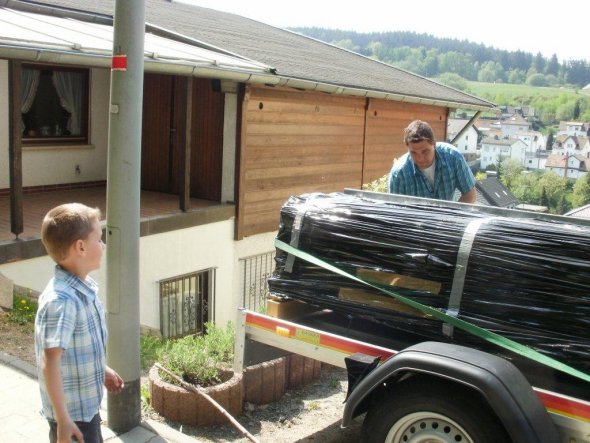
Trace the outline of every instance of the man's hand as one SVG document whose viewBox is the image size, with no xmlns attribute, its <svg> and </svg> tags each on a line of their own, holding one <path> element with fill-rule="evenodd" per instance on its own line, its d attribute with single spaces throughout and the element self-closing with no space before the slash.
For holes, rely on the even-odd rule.
<svg viewBox="0 0 590 443">
<path fill-rule="evenodd" d="M 124 387 L 124 382 L 117 372 L 107 366 L 105 374 L 105 385 L 108 391 L 117 394 L 121 392 Z"/>
</svg>

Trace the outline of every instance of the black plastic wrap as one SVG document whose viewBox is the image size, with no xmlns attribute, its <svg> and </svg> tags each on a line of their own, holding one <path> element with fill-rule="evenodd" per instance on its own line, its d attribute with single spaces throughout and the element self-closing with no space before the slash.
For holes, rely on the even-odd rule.
<svg viewBox="0 0 590 443">
<path fill-rule="evenodd" d="M 440 293 L 411 289 L 391 288 L 401 295 L 434 308 L 448 308 L 457 260 L 467 254 L 468 262 L 463 282 L 458 318 L 482 327 L 525 345 L 586 373 L 590 373 L 590 228 L 556 221 L 527 219 L 493 215 L 473 209 L 468 210 L 424 204 L 405 204 L 371 200 L 344 194 L 309 194 L 290 198 L 282 209 L 278 239 L 353 274 L 361 268 L 423 279 L 441 284 Z M 468 333 L 455 328 L 451 336 L 444 334 L 442 322 L 427 316 L 389 309 L 339 297 L 339 292 L 345 289 L 366 291 L 382 298 L 383 293 L 300 259 L 288 256 L 284 251 L 277 250 L 275 271 L 269 282 L 270 292 L 277 296 L 295 299 L 431 339 L 475 346 L 500 354 L 504 352 Z M 481 221 L 468 251 L 459 253 L 466 228 L 477 219 Z"/>
</svg>

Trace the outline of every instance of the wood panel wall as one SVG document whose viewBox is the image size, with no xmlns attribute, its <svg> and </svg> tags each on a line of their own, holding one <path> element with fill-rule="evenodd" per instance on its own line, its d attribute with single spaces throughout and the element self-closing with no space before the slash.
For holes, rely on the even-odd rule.
<svg viewBox="0 0 590 443">
<path fill-rule="evenodd" d="M 416 119 L 427 121 L 433 128 L 436 140 L 444 141 L 446 137 L 446 132 L 448 108 L 438 107 L 377 99 L 369 99 L 366 118 L 365 154 L 363 172 L 363 183 L 368 183 L 381 177 L 390 171 L 394 160 L 406 153 L 407 149 L 403 142 L 403 130 L 412 121 Z"/>
<path fill-rule="evenodd" d="M 238 220 L 236 224 L 236 238 L 276 230 L 279 224 L 280 208 L 290 196 L 308 192 L 328 192 L 341 191 L 347 187 L 360 187 L 362 178 L 363 153 L 366 98 L 339 96 L 309 91 L 284 90 L 267 87 L 255 87 L 247 85 L 242 108 L 242 127 L 239 154 Z"/>
</svg>

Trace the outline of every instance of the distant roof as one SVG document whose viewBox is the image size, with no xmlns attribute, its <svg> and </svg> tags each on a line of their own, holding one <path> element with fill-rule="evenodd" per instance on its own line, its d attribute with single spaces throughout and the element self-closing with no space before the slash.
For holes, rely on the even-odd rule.
<svg viewBox="0 0 590 443">
<path fill-rule="evenodd" d="M 583 206 L 573 209 L 565 214 L 563 215 L 579 218 L 590 219 L 590 204 Z"/>
<path fill-rule="evenodd" d="M 489 177 L 477 181 L 475 186 L 479 194 L 484 197 L 490 206 L 505 207 L 511 207 L 518 203 L 517 198 L 512 194 L 508 188 L 503 185 L 497 177 Z"/>
<path fill-rule="evenodd" d="M 547 157 L 545 164 L 545 167 L 566 168 L 567 164 L 567 155 L 552 154 Z"/>
<path fill-rule="evenodd" d="M 460 132 L 470 120 L 465 119 L 461 119 L 449 118 L 447 122 L 447 138 L 452 137 Z M 477 133 L 478 131 L 476 125 L 472 125 L 472 127 Z"/>
<path fill-rule="evenodd" d="M 206 46 L 216 47 L 234 55 L 272 67 L 281 81 L 276 83 L 296 87 L 356 95 L 450 107 L 458 107 L 490 111 L 496 107 L 493 103 L 375 60 L 299 34 L 236 15 L 183 3 L 160 0 L 146 0 L 146 22 L 201 42 Z M 113 0 L 43 0 L 35 3 L 63 7 L 76 11 L 84 11 L 109 17 L 113 15 L 114 4 Z M 51 7 L 53 14 L 66 12 Z M 23 3 L 13 0 L 11 4 Z"/>
<path fill-rule="evenodd" d="M 502 125 L 526 125 L 530 126 L 530 122 L 529 122 L 520 115 L 518 114 L 514 114 L 504 120 L 500 121 Z"/>
</svg>

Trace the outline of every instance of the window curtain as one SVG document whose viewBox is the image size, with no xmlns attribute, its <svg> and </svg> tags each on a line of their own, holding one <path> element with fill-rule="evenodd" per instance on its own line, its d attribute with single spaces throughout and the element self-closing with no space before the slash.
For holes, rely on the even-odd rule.
<svg viewBox="0 0 590 443">
<path fill-rule="evenodd" d="M 41 71 L 36 69 L 31 69 L 23 68 L 21 71 L 21 114 L 27 113 L 30 109 L 34 101 L 38 88 Z M 25 131 L 26 127 L 21 116 L 21 133 Z"/>
<path fill-rule="evenodd" d="M 83 77 L 80 73 L 64 71 L 53 71 L 52 80 L 60 101 L 61 106 L 70 114 L 68 122 L 67 128 L 71 135 L 81 135 L 81 113 L 82 103 Z"/>
</svg>

